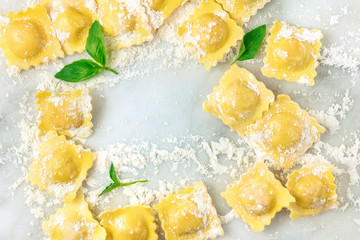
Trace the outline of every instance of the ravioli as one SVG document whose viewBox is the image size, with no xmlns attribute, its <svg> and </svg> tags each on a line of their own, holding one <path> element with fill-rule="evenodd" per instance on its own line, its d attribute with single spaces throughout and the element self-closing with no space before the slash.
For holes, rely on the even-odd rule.
<svg viewBox="0 0 360 240">
<path fill-rule="evenodd" d="M 155 221 L 154 212 L 150 207 L 142 206 L 129 206 L 111 211 L 104 212 L 100 214 L 101 221 L 101 225 L 106 229 L 107 233 L 107 239 L 110 240 L 116 239 L 137 240 L 157 240 L 158 238 L 156 231 L 157 227 Z"/>
<path fill-rule="evenodd" d="M 74 200 L 68 203 L 65 203 L 63 208 L 57 210 L 56 214 L 52 215 L 48 221 L 43 221 L 42 228 L 45 234 L 49 236 L 51 240 L 77 239 L 86 240 L 106 240 L 106 232 L 104 228 L 100 226 L 97 220 L 95 220 L 91 212 L 90 212 L 88 204 L 85 200 L 83 194 L 79 194 Z"/>
<path fill-rule="evenodd" d="M 146 7 L 150 17 L 151 21 L 154 26 L 155 29 L 158 29 L 163 23 L 174 11 L 176 9 L 180 6 L 189 1 L 187 0 L 141 0 L 144 6 Z"/>
<path fill-rule="evenodd" d="M 59 198 L 64 198 L 65 201 L 72 201 L 77 195 L 77 191 L 81 186 L 83 181 L 86 177 L 87 171 L 91 168 L 96 155 L 85 149 L 79 145 L 75 145 L 73 141 L 67 140 L 65 136 L 60 136 L 54 131 L 49 131 L 44 139 L 44 142 L 40 145 L 38 153 L 30 167 L 28 178 L 32 185 L 38 186 L 42 190 L 46 189 L 49 194 L 54 194 Z"/>
<path fill-rule="evenodd" d="M 218 61 L 223 59 L 224 55 L 230 51 L 231 47 L 237 44 L 238 40 L 242 39 L 244 35 L 243 29 L 237 25 L 235 21 L 230 18 L 229 14 L 222 9 L 221 5 L 212 0 L 210 0 L 201 3 L 200 7 L 195 10 L 193 15 L 190 16 L 178 29 L 178 34 L 190 47 L 194 48 L 194 50 L 199 56 L 199 61 L 204 64 L 207 71 L 212 67 L 216 65 Z"/>
<path fill-rule="evenodd" d="M 140 4 L 140 0 L 132 0 L 131 2 L 124 0 L 97 0 L 98 6 L 98 12 L 99 20 L 105 31 L 109 35 L 115 37 L 115 48 L 120 49 L 125 47 L 129 47 L 133 45 L 138 45 L 144 43 L 144 42 L 153 40 L 152 28 L 149 23 L 149 20 L 145 12 L 145 8 Z"/>
<path fill-rule="evenodd" d="M 304 167 L 299 170 L 294 171 L 288 176 L 288 180 L 286 185 L 291 194 L 296 199 L 295 203 L 290 204 L 289 209 L 291 213 L 290 217 L 295 220 L 301 217 L 304 217 L 310 215 L 314 215 L 327 210 L 336 208 L 339 204 L 337 200 L 336 187 L 334 183 L 335 178 L 332 174 L 333 169 L 331 165 L 327 163 L 321 163 L 319 164 L 314 164 Z"/>
<path fill-rule="evenodd" d="M 39 135 L 41 136 L 45 135 L 48 131 L 55 130 L 58 134 L 72 137 L 76 137 L 85 138 L 91 135 L 91 129 L 93 125 L 91 121 L 92 117 L 91 113 L 92 107 L 88 88 L 83 90 L 75 90 L 58 93 L 54 93 L 43 91 L 38 92 L 35 96 L 37 99 L 37 110 L 39 113 L 38 123 Z"/>
<path fill-rule="evenodd" d="M 315 141 L 320 138 L 321 133 L 325 132 L 325 128 L 318 124 L 319 123 L 304 110 L 300 108 L 298 104 L 292 101 L 288 95 L 279 95 L 274 103 L 271 104 L 269 109 L 261 119 L 257 120 L 255 124 L 250 126 L 250 133 L 249 138 L 250 142 L 256 146 L 258 146 L 273 160 L 279 163 L 284 168 L 288 168 L 292 167 L 293 163 L 300 158 L 301 155 L 305 153 L 308 148 L 312 146 Z"/>
<path fill-rule="evenodd" d="M 240 25 L 242 25 L 250 20 L 250 17 L 256 14 L 258 10 L 263 8 L 264 7 L 266 3 L 270 2 L 270 0 L 215 0 L 223 6 L 224 10 L 226 10 L 235 21 Z"/>
<path fill-rule="evenodd" d="M 317 61 L 320 55 L 319 50 L 322 46 L 321 41 L 323 34 L 318 30 L 299 29 L 289 25 L 275 21 L 274 26 L 271 30 L 271 36 L 267 39 L 268 44 L 266 51 L 267 55 L 264 59 L 264 65 L 261 70 L 266 77 L 273 77 L 280 80 L 286 80 L 290 82 L 294 82 L 311 85 L 311 86 L 315 84 L 314 79 L 317 74 L 316 69 L 319 65 Z"/>
<path fill-rule="evenodd" d="M 51 18 L 56 31 L 57 37 L 61 43 L 62 47 L 66 54 L 72 55 L 76 52 L 84 52 L 89 30 L 93 22 L 97 19 L 96 12 L 96 7 L 95 0 L 41 0 L 42 4 L 46 7 Z"/>
<path fill-rule="evenodd" d="M 244 68 L 240 68 L 236 65 L 232 65 L 231 69 L 227 71 L 220 81 L 220 86 L 215 87 L 213 93 L 208 96 L 208 101 L 204 102 L 203 107 L 206 112 L 210 113 L 219 118 L 227 125 L 236 131 L 241 136 L 245 135 L 250 124 L 254 123 L 258 119 L 262 117 L 263 112 L 269 110 L 269 104 L 274 101 L 274 94 L 269 90 L 266 87 L 263 83 L 256 80 L 255 76 L 245 69 Z"/>
<path fill-rule="evenodd" d="M 240 180 L 236 181 L 232 185 L 227 187 L 225 192 L 221 193 L 222 197 L 226 200 L 228 205 L 233 208 L 238 215 L 255 231 L 263 231 L 266 225 L 270 224 L 272 219 L 275 215 L 278 212 L 283 208 L 288 208 L 290 203 L 295 202 L 295 199 L 292 197 L 287 189 L 283 187 L 279 181 L 275 179 L 274 174 L 270 172 L 264 163 L 256 162 L 254 167 L 250 168 L 247 173 L 241 176 Z"/>
<path fill-rule="evenodd" d="M 154 206 L 155 210 L 159 213 L 159 217 L 167 240 L 205 240 L 210 238 L 213 239 L 218 236 L 223 235 L 223 232 L 219 218 L 217 216 L 216 210 L 212 205 L 212 201 L 207 192 L 206 186 L 203 183 L 199 182 L 192 187 L 188 187 L 184 190 L 180 190 L 175 194 L 170 194 L 167 198 L 160 201 L 159 204 Z"/>
<path fill-rule="evenodd" d="M 36 5 L 35 7 L 29 8 L 25 11 L 16 13 L 9 12 L 0 22 L 0 46 L 7 61 L 9 68 L 13 68 L 19 73 L 21 69 L 26 70 L 33 66 L 35 67 L 42 63 L 54 60 L 58 57 L 63 57 L 64 53 L 61 48 L 60 42 L 56 39 L 56 35 L 50 19 L 44 7 L 40 5 Z"/>
</svg>

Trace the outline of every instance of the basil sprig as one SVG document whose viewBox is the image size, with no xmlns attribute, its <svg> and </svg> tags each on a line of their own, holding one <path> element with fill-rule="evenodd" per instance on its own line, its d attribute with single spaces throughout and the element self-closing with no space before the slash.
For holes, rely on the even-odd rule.
<svg viewBox="0 0 360 240">
<path fill-rule="evenodd" d="M 144 180 L 136 181 L 128 183 L 120 183 L 116 174 L 116 171 L 114 166 L 112 162 L 109 173 L 110 177 L 113 182 L 104 189 L 99 195 L 99 197 L 119 187 L 123 187 L 132 185 L 138 183 L 143 182 L 141 183 L 148 182 L 148 180 Z"/>
<path fill-rule="evenodd" d="M 243 61 L 248 60 L 254 58 L 256 54 L 259 50 L 264 39 L 266 35 L 266 25 L 262 25 L 252 30 L 246 34 L 245 35 L 243 39 L 242 44 L 240 48 L 238 57 L 236 59 L 232 64 L 233 64 L 238 61 Z"/>
<path fill-rule="evenodd" d="M 113 72 L 115 74 L 119 74 L 116 71 L 106 66 L 106 50 L 103 38 L 101 26 L 99 22 L 95 20 L 90 29 L 85 48 L 87 53 L 96 61 L 84 59 L 77 61 L 65 66 L 61 71 L 55 74 L 55 78 L 68 82 L 80 82 L 91 78 L 97 75 L 104 70 Z"/>
</svg>

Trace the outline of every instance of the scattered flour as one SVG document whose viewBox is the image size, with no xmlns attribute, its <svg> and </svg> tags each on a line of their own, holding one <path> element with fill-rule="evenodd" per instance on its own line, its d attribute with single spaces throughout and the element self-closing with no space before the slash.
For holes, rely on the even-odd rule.
<svg viewBox="0 0 360 240">
<path fill-rule="evenodd" d="M 98 157 L 93 168 L 84 183 L 83 191 L 88 201 L 97 213 L 111 205 L 112 199 L 116 196 L 113 192 L 99 200 L 98 195 L 106 184 L 109 166 L 113 161 L 119 173 L 128 176 L 121 180 L 125 182 L 141 178 L 147 169 L 154 168 L 154 187 L 146 184 L 137 184 L 121 189 L 122 198 L 127 198 L 122 204 L 141 204 L 152 205 L 158 200 L 179 189 L 184 187 L 194 180 L 190 177 L 176 181 L 169 181 L 161 175 L 169 171 L 175 175 L 180 171 L 188 171 L 193 166 L 192 172 L 199 175 L 203 181 L 230 175 L 231 180 L 236 180 L 242 174 L 257 160 L 264 160 L 275 173 L 277 178 L 284 182 L 289 171 L 280 171 L 279 167 L 255 150 L 249 148 L 247 142 L 242 138 L 237 139 L 219 138 L 213 141 L 207 141 L 201 136 L 190 136 L 185 139 L 170 138 L 163 140 L 171 146 L 169 149 L 162 149 L 156 144 L 145 142 L 133 144 L 120 143 L 108 146 L 103 149 L 97 149 Z M 191 13 L 201 1 L 193 0 L 180 7 L 156 32 L 153 40 L 142 45 L 111 52 L 109 61 L 112 67 L 117 67 L 121 70 L 119 76 L 109 78 L 107 75 L 99 76 L 92 80 L 75 86 L 79 89 L 87 87 L 98 90 L 102 86 L 111 87 L 121 81 L 152 74 L 164 69 L 175 69 L 183 67 L 187 62 L 191 61 L 195 64 L 196 57 L 191 50 L 182 44 L 176 33 L 177 27 L 187 15 Z M 52 209 L 61 207 L 62 201 L 28 184 L 23 184 L 33 157 L 36 153 L 39 142 L 36 138 L 36 121 L 35 100 L 31 93 L 26 93 L 20 106 L 23 119 L 17 124 L 21 131 L 21 145 L 11 148 L 16 157 L 16 163 L 22 171 L 24 176 L 14 183 L 9 189 L 12 194 L 19 189 L 23 189 L 30 211 L 39 222 L 31 224 L 38 226 L 42 220 L 46 219 L 53 213 Z M 351 187 L 357 185 L 360 181 L 359 171 L 360 159 L 360 142 L 357 132 L 352 133 L 354 140 L 350 145 L 343 144 L 336 146 L 320 141 L 306 154 L 300 159 L 299 164 L 304 164 L 322 161 L 329 161 L 335 165 L 335 173 L 340 180 L 336 180 L 339 187 L 342 204 L 341 212 L 350 206 L 354 206 L 360 211 L 360 198 L 355 195 Z M 341 123 L 347 116 L 354 104 L 354 100 L 349 96 L 351 91 L 347 90 L 341 104 L 334 103 L 325 111 L 310 111 L 313 116 L 328 129 L 332 136 L 341 130 Z M 325 67 L 338 67 L 349 71 L 354 78 L 358 75 L 359 60 L 346 52 L 344 46 L 322 47 L 320 62 Z M 40 82 L 37 90 L 60 91 L 73 89 L 73 85 L 57 80 L 47 71 L 47 66 L 38 66 Z M 223 224 L 228 223 L 234 219 L 238 218 L 234 211 L 230 212 L 220 218 Z M 56 70 L 60 70 L 65 64 L 59 60 L 51 63 Z M 154 69 L 145 67 L 147 62 L 159 61 L 158 67 Z M 330 20 L 330 26 L 338 23 L 340 16 L 333 16 Z M 225 59 L 231 58 L 237 53 L 235 48 Z M 136 64 L 145 65 L 142 71 L 137 70 Z M 13 84 L 21 84 L 22 75 Z M 35 0 L 30 0 L 28 6 L 39 2 Z M 313 42 L 312 36 L 302 36 Z M 360 219 L 354 219 L 355 223 L 360 224 Z M 349 183 L 341 180 L 349 177 Z M 164 165 L 169 166 L 165 170 L 160 167 Z M 0 163 L 5 161 L 0 157 Z M 16 68 L 10 72 L 17 72 Z M 104 178 L 104 182 L 97 181 Z"/>
</svg>

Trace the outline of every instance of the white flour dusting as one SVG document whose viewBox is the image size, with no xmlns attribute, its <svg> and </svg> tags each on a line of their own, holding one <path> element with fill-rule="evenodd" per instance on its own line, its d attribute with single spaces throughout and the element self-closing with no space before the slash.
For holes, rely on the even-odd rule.
<svg viewBox="0 0 360 240">
<path fill-rule="evenodd" d="M 163 139 L 169 146 L 166 150 L 153 143 L 137 141 L 133 144 L 129 143 L 119 143 L 107 146 L 102 149 L 95 149 L 99 155 L 82 188 L 87 200 L 97 213 L 112 206 L 112 200 L 119 192 L 124 200 L 118 206 L 140 204 L 151 205 L 168 194 L 186 186 L 195 180 L 195 174 L 205 181 L 231 175 L 231 181 L 239 178 L 256 160 L 264 160 L 275 173 L 276 177 L 284 183 L 290 170 L 281 171 L 277 164 L 267 159 L 263 159 L 256 150 L 250 149 L 243 138 L 233 139 L 220 137 L 211 141 L 205 140 L 205 136 L 189 136 L 184 139 Z M 101 75 L 90 81 L 76 85 L 78 89 L 89 87 L 93 89 L 100 89 L 104 87 L 112 87 L 122 81 L 149 74 L 154 74 L 165 69 L 179 69 L 189 62 L 195 65 L 197 56 L 189 49 L 184 46 L 177 35 L 177 27 L 199 4 L 200 0 L 193 0 L 180 7 L 157 31 L 152 42 L 148 42 L 138 46 L 110 52 L 109 64 L 121 70 L 119 76 Z M 33 157 L 37 150 L 39 144 L 36 138 L 36 121 L 35 100 L 31 93 L 27 93 L 20 104 L 21 112 L 24 118 L 17 124 L 21 131 L 21 145 L 12 147 L 12 151 L 16 156 L 15 162 L 24 175 L 11 185 L 9 191 L 13 194 L 20 189 L 24 191 L 27 205 L 36 220 L 31 223 L 38 229 L 42 220 L 46 219 L 54 212 L 49 210 L 61 207 L 62 201 L 30 185 L 25 179 Z M 347 207 L 354 206 L 360 211 L 360 197 L 355 194 L 356 190 L 351 187 L 359 185 L 360 146 L 359 133 L 354 131 L 346 134 L 354 140 L 348 145 L 342 144 L 335 146 L 323 141 L 317 142 L 313 148 L 299 160 L 297 167 L 301 164 L 323 161 L 328 161 L 335 165 L 336 183 L 339 187 L 341 202 L 340 211 L 344 211 Z M 347 89 L 341 103 L 333 103 L 324 111 L 309 111 L 318 121 L 326 127 L 333 138 L 342 130 L 342 121 L 347 119 L 349 112 L 353 109 L 354 101 L 351 96 L 351 90 Z M 325 67 L 337 67 L 349 72 L 355 80 L 358 75 L 360 60 L 347 51 L 346 45 L 323 46 L 320 59 L 320 64 Z M 152 185 L 144 184 L 137 184 L 119 190 L 101 198 L 97 196 L 108 182 L 108 170 L 111 162 L 114 163 L 119 174 L 124 182 L 154 176 L 154 180 L 149 178 Z M 47 70 L 47 64 L 36 68 L 40 79 L 37 90 L 57 91 L 70 90 L 75 87 L 71 84 L 56 80 Z M 169 172 L 176 177 L 179 171 L 191 172 L 188 178 L 179 178 L 175 181 L 167 179 L 164 175 Z M 239 217 L 232 211 L 220 218 L 224 225 Z M 341 19 L 341 15 L 334 15 L 330 20 L 330 25 L 338 25 Z M 59 71 L 65 64 L 59 60 L 51 64 Z M 159 61 L 157 69 L 146 67 L 147 62 Z M 19 79 L 14 79 L 14 84 L 21 85 L 22 76 L 18 75 Z M 225 58 L 232 58 L 236 54 L 237 48 Z M 320 36 L 304 36 L 310 41 Z M 154 167 L 155 171 L 148 175 L 147 169 Z M 137 64 L 144 65 L 143 71 L 138 70 Z M 356 40 L 359 33 L 350 33 Z M 33 5 L 39 1 L 31 0 L 29 4 Z M 0 163 L 5 162 L 4 157 L 0 156 Z M 353 221 L 360 225 L 360 218 Z M 347 15 L 348 8 L 341 10 Z M 253 63 L 259 61 L 254 58 Z M 349 182 L 343 181 L 348 178 Z M 0 142 L 0 151 L 2 146 Z"/>
</svg>

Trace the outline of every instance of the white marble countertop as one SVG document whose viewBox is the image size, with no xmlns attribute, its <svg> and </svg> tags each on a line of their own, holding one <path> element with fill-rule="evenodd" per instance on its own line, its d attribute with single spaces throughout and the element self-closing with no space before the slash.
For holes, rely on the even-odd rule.
<svg viewBox="0 0 360 240">
<path fill-rule="evenodd" d="M 174 136 L 182 138 L 192 135 L 200 135 L 209 141 L 216 141 L 223 136 L 236 141 L 237 136 L 219 121 L 202 110 L 202 103 L 217 84 L 224 71 L 229 68 L 229 63 L 222 63 L 207 73 L 200 64 L 189 62 L 180 68 L 163 70 L 121 82 L 114 87 L 105 87 L 92 91 L 94 109 L 93 113 L 94 131 L 86 145 L 95 150 L 120 141 L 130 141 L 134 139 L 141 139 L 157 144 L 162 144 L 162 139 Z M 16 164 L 11 149 L 19 147 L 21 135 L 17 125 L 23 117 L 20 113 L 19 104 L 26 93 L 34 94 L 40 77 L 37 69 L 22 73 L 23 80 L 9 77 L 6 71 L 5 59 L 1 56 L 0 76 L 0 154 L 6 159 L 0 166 L 0 239 L 9 240 L 42 239 L 41 222 L 35 219 L 25 202 L 24 190 L 30 184 L 21 180 L 13 195 L 9 189 L 23 176 L 21 169 Z M 352 34 L 360 35 L 360 2 L 356 0 L 329 0 L 325 1 L 299 0 L 295 1 L 273 0 L 250 21 L 249 28 L 265 23 L 270 26 L 272 21 L 277 19 L 301 27 L 320 29 L 324 34 L 323 45 L 327 48 L 334 46 L 342 46 L 344 39 L 350 42 L 343 50 L 356 59 L 360 59 L 360 53 L 352 50 L 354 45 L 360 42 L 351 42 Z M 241 63 L 240 65 L 249 69 L 276 94 L 287 93 L 304 108 L 311 110 L 326 110 L 335 102 L 340 104 L 347 89 L 355 103 L 344 119 L 339 119 L 342 128 L 334 135 L 326 133 L 322 136 L 322 140 L 336 146 L 353 144 L 353 139 L 350 133 L 360 129 L 359 113 L 360 109 L 360 90 L 359 77 L 353 78 L 350 73 L 340 68 L 321 65 L 318 69 L 318 75 L 314 88 L 272 79 L 267 79 L 260 72 L 261 63 Z M 264 232 L 258 233 L 251 231 L 242 220 L 236 219 L 223 226 L 226 235 L 217 239 L 297 239 L 327 240 L 332 239 L 360 239 L 360 227 L 353 219 L 360 219 L 359 212 L 355 212 L 355 206 L 350 206 L 343 211 L 332 211 L 294 221 L 290 220 L 288 211 L 279 212 Z M 205 179 L 215 205 L 220 215 L 224 215 L 231 210 L 219 194 L 225 189 L 225 185 L 231 182 L 225 177 L 218 179 Z M 6 14 L 9 10 L 20 11 L 25 0 L 0 0 L 0 14 Z M 179 178 L 188 177 L 190 181 L 201 180 L 201 176 L 182 173 L 177 177 L 165 172 L 159 176 L 144 176 L 153 180 L 167 178 L 175 181 Z M 348 182 L 347 174 L 337 180 L 339 196 L 346 198 Z M 351 188 L 356 198 L 360 198 L 360 189 L 358 185 Z M 335 163 L 346 171 L 348 167 L 344 164 Z M 144 68 L 150 70 L 158 63 L 154 62 L 153 66 L 149 65 Z M 52 74 L 56 72 L 51 66 L 48 71 Z M 341 207 L 345 205 L 346 201 L 341 203 Z"/>
</svg>

